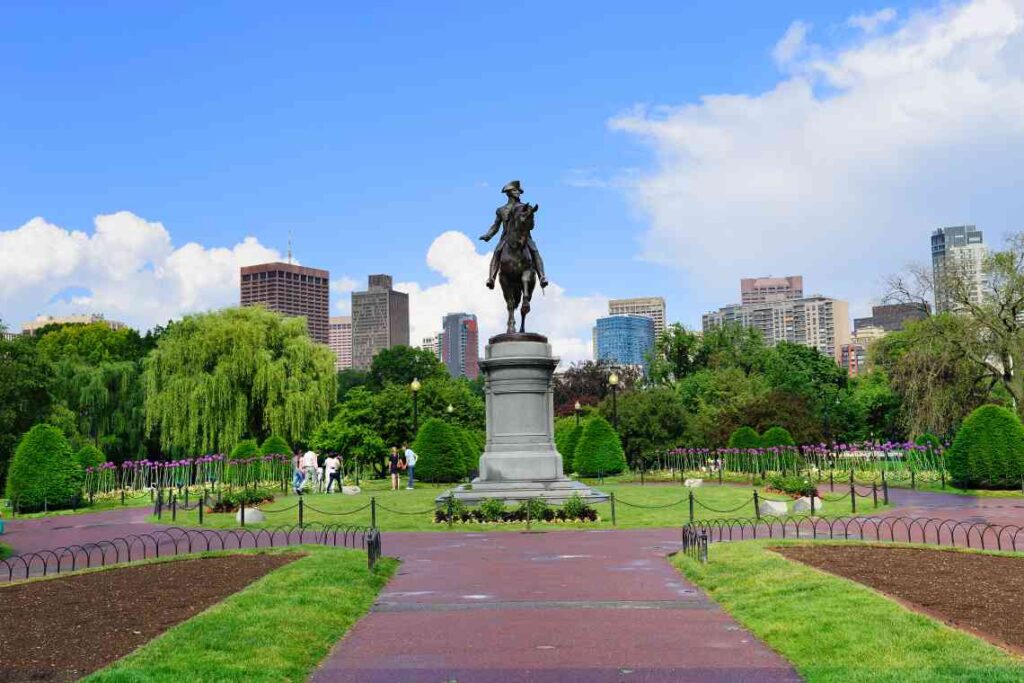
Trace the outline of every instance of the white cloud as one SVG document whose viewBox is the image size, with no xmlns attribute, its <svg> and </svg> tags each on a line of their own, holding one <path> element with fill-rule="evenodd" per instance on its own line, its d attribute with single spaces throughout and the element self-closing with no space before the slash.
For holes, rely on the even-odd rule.
<svg viewBox="0 0 1024 683">
<path fill-rule="evenodd" d="M 801 21 L 793 21 L 781 39 L 777 42 L 772 51 L 773 58 L 778 65 L 785 66 L 797 59 L 806 49 L 806 37 L 811 25 Z"/>
<path fill-rule="evenodd" d="M 15 230 L 0 232 L 0 314 L 13 330 L 38 314 L 99 313 L 144 329 L 187 313 L 238 304 L 240 266 L 280 259 L 280 254 L 249 237 L 230 248 L 208 248 L 193 242 L 174 248 L 169 232 L 161 223 L 148 221 L 124 211 L 96 217 L 93 234 L 67 230 L 37 217 Z M 73 296 L 59 296 L 67 290 L 76 290 Z"/>
<path fill-rule="evenodd" d="M 643 240 L 645 258 L 684 269 L 693 281 L 691 305 L 709 308 L 736 299 L 737 279 L 743 276 L 804 274 L 806 289 L 865 303 L 880 294 L 880 276 L 912 260 L 927 260 L 929 231 L 946 224 L 977 223 L 994 244 L 1005 230 L 1023 228 L 1024 193 L 1020 192 L 1019 160 L 1024 154 L 1024 0 L 980 0 L 913 14 L 874 35 L 859 35 L 853 44 L 829 48 L 807 44 L 803 25 L 795 22 L 774 52 L 788 75 L 766 93 L 709 95 L 683 106 L 634 109 L 610 120 L 610 127 L 642 138 L 656 151 L 657 168 L 631 182 L 628 191 L 639 208 L 650 216 L 651 226 Z"/>
<path fill-rule="evenodd" d="M 847 20 L 847 25 L 853 28 L 857 28 L 867 33 L 873 33 L 883 26 L 895 20 L 897 16 L 897 11 L 893 8 L 889 7 L 870 14 L 860 14 L 852 16 Z"/>
<path fill-rule="evenodd" d="M 442 277 L 441 284 L 425 287 L 417 283 L 397 283 L 395 288 L 410 295 L 410 342 L 417 346 L 424 337 L 435 335 L 440 329 L 443 316 L 457 311 L 477 314 L 482 346 L 489 337 L 505 331 L 506 308 L 498 286 L 494 291 L 484 288 L 491 252 L 479 253 L 473 241 L 462 232 L 448 231 L 436 238 L 427 252 L 427 265 Z M 565 363 L 591 358 L 591 329 L 596 318 L 607 314 L 607 298 L 600 296 L 570 296 L 556 283 L 552 283 L 543 294 L 539 287 L 534 291 L 532 311 L 527 317 L 527 330 L 540 332 L 548 336 L 554 351 Z"/>
<path fill-rule="evenodd" d="M 353 278 L 346 276 L 341 277 L 330 280 L 330 291 L 332 299 L 335 299 L 333 306 L 335 314 L 347 316 L 351 314 L 351 292 L 358 288 L 359 282 Z"/>
</svg>

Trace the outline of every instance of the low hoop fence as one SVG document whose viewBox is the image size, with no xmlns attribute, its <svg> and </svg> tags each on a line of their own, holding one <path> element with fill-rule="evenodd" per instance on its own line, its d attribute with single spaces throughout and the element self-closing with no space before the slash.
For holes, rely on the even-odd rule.
<svg viewBox="0 0 1024 683">
<path fill-rule="evenodd" d="M 681 552 L 699 562 L 706 563 L 708 558 L 708 534 L 706 530 L 693 527 L 688 525 L 683 527 Z"/>
<path fill-rule="evenodd" d="M 0 561 L 0 582 L 10 582 L 34 577 L 56 575 L 84 569 L 139 562 L 144 560 L 205 552 L 294 546 L 307 544 L 362 549 L 367 552 L 368 567 L 372 569 L 381 556 L 381 537 L 378 529 L 364 526 L 313 523 L 305 526 L 293 525 L 256 529 L 211 530 L 174 527 L 156 529 L 146 533 L 132 534 L 92 543 L 76 544 L 11 556 Z"/>
<path fill-rule="evenodd" d="M 1001 525 L 984 522 L 926 517 L 894 516 L 833 517 L 763 516 L 759 518 L 749 517 L 692 521 L 682 526 L 682 541 L 684 550 L 697 533 L 706 535 L 707 543 L 739 541 L 769 538 L 815 540 L 857 540 L 881 542 L 906 543 L 1003 551 L 1024 552 L 1024 525 Z"/>
</svg>

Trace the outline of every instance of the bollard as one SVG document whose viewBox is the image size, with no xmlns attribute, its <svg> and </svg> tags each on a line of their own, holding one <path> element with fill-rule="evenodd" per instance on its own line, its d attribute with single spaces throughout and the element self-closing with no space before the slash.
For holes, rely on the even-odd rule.
<svg viewBox="0 0 1024 683">
<path fill-rule="evenodd" d="M 815 506 L 816 494 L 812 493 L 810 497 L 810 516 L 815 516 Z"/>
<path fill-rule="evenodd" d="M 447 509 L 448 525 L 451 529 L 453 525 L 454 505 L 454 499 L 452 494 L 449 494 L 447 501 Z"/>
<path fill-rule="evenodd" d="M 89 495 L 89 503 L 91 507 L 94 503 L 94 494 L 93 490 L 90 490 Z"/>
<path fill-rule="evenodd" d="M 916 471 L 912 469 L 911 470 L 911 487 L 912 489 L 916 489 Z"/>
<path fill-rule="evenodd" d="M 244 502 L 240 504 L 240 523 L 241 527 L 245 527 L 245 511 Z M 300 525 L 301 528 L 301 522 Z"/>
<path fill-rule="evenodd" d="M 122 488 L 120 494 L 121 504 L 125 506 L 125 492 L 124 488 Z"/>
<path fill-rule="evenodd" d="M 857 496 L 854 484 L 852 482 L 852 472 L 851 475 L 850 491 L 851 507 L 851 512 L 855 514 L 856 512 L 856 498 Z"/>
<path fill-rule="evenodd" d="M 759 501 L 759 495 L 756 489 L 753 492 L 753 501 L 755 518 L 760 520 Z"/>
<path fill-rule="evenodd" d="M 198 509 L 198 521 L 199 525 L 203 525 L 204 521 L 204 509 L 206 501 L 206 495 L 205 490 L 202 497 L 199 502 Z"/>
<path fill-rule="evenodd" d="M 300 495 L 298 503 L 298 524 L 301 529 L 304 525 L 304 500 Z"/>
<path fill-rule="evenodd" d="M 177 508 L 176 497 L 172 495 L 171 505 L 172 517 L 172 522 L 176 520 L 176 512 Z"/>
<path fill-rule="evenodd" d="M 723 481 L 723 479 L 724 463 L 720 463 L 719 466 L 718 471 L 719 485 L 722 485 Z"/>
<path fill-rule="evenodd" d="M 688 495 L 689 501 L 689 520 L 691 524 L 694 522 L 694 494 L 691 488 Z"/>
<path fill-rule="evenodd" d="M 610 495 L 611 513 L 611 518 L 613 527 L 616 525 L 616 515 L 615 494 L 613 491 Z"/>
<path fill-rule="evenodd" d="M 883 503 L 887 506 L 889 503 L 888 486 L 886 481 L 883 477 L 882 483 L 883 499 Z"/>
<path fill-rule="evenodd" d="M 941 488 L 944 490 L 946 487 L 946 478 L 944 469 L 940 469 L 941 484 Z M 1024 478 L 1022 478 L 1022 488 L 1024 488 Z"/>
<path fill-rule="evenodd" d="M 189 490 L 187 487 L 183 490 L 185 491 L 184 496 L 184 504 L 187 508 L 188 507 L 189 501 Z"/>
<path fill-rule="evenodd" d="M 376 513 L 376 501 L 375 497 L 371 497 L 371 528 L 377 528 Z"/>
<path fill-rule="evenodd" d="M 526 521 L 527 527 L 526 527 L 529 532 L 531 528 L 531 505 L 532 499 L 527 498 L 526 504 L 527 503 L 526 507 L 527 517 Z"/>
<path fill-rule="evenodd" d="M 829 474 L 829 478 L 830 492 L 834 492 L 834 471 L 830 470 Z"/>
<path fill-rule="evenodd" d="M 875 508 L 879 507 L 878 506 L 878 491 L 876 482 L 872 482 L 872 489 L 873 503 Z"/>
</svg>

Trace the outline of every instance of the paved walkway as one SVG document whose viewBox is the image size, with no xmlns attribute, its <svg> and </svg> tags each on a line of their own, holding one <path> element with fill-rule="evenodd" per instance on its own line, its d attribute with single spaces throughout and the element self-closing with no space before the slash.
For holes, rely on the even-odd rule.
<svg viewBox="0 0 1024 683">
<path fill-rule="evenodd" d="M 91 543 L 136 534 L 145 533 L 161 527 L 147 522 L 147 518 L 152 512 L 151 505 L 108 510 L 99 512 L 25 519 L 5 517 L 5 532 L 0 541 L 10 545 L 17 555 L 79 544 Z"/>
<path fill-rule="evenodd" d="M 335 648 L 311 679 L 317 683 L 362 682 L 400 682 L 557 681 L 561 683 L 615 681 L 800 681 L 788 663 L 753 637 L 672 568 L 664 556 L 680 547 L 677 530 L 633 530 L 471 534 L 461 533 L 386 534 L 384 552 L 404 562 L 371 611 Z"/>
</svg>

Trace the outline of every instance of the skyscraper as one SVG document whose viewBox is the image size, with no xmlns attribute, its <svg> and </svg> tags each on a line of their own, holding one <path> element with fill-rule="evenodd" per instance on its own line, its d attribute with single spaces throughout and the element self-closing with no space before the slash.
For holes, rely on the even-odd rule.
<svg viewBox="0 0 1024 683">
<path fill-rule="evenodd" d="M 479 337 L 477 319 L 474 314 L 462 313 L 450 313 L 443 318 L 443 331 L 440 344 L 443 362 L 453 377 L 463 376 L 469 379 L 476 379 L 479 373 Z"/>
<path fill-rule="evenodd" d="M 619 299 L 609 300 L 609 316 L 624 315 L 639 315 L 651 318 L 655 325 L 655 334 L 659 335 L 666 330 L 666 309 L 664 297 L 643 297 L 641 298 Z"/>
<path fill-rule="evenodd" d="M 329 324 L 330 329 L 329 336 L 329 346 L 335 354 L 336 360 L 335 366 L 337 371 L 352 368 L 352 320 L 350 316 L 331 316 Z"/>
<path fill-rule="evenodd" d="M 595 360 L 609 362 L 620 365 L 642 366 L 646 368 L 648 354 L 653 350 L 656 333 L 655 322 L 651 317 L 640 315 L 615 315 L 597 319 L 594 330 L 596 354 Z"/>
<path fill-rule="evenodd" d="M 803 298 L 803 276 L 789 276 L 785 277 L 773 277 L 741 278 L 741 304 L 753 304 L 790 299 L 796 299 Z"/>
<path fill-rule="evenodd" d="M 241 267 L 241 291 L 240 302 L 242 306 L 260 305 L 284 315 L 305 317 L 311 338 L 320 343 L 329 344 L 329 271 L 286 263 L 274 262 Z"/>
<path fill-rule="evenodd" d="M 443 337 L 443 333 L 438 333 L 438 334 L 423 338 L 419 348 L 430 351 L 440 362 L 442 359 L 442 350 L 441 346 Z"/>
<path fill-rule="evenodd" d="M 902 330 L 905 323 L 909 321 L 921 320 L 929 315 L 930 307 L 924 303 L 903 303 L 899 304 L 872 306 L 872 316 L 854 319 L 854 331 L 857 332 L 863 328 L 876 327 L 888 332 L 898 331 Z"/>
<path fill-rule="evenodd" d="M 362 370 L 369 368 L 376 353 L 382 349 L 403 345 L 409 345 L 409 308 L 408 295 L 392 289 L 393 281 L 391 275 L 377 274 L 368 277 L 368 291 L 352 292 L 352 345 L 353 367 Z"/>
<path fill-rule="evenodd" d="M 931 235 L 931 246 L 935 301 L 935 308 L 938 313 L 955 310 L 957 306 L 950 290 L 951 283 L 960 283 L 966 289 L 969 300 L 973 303 L 979 303 L 984 295 L 985 277 L 983 268 L 987 250 L 983 242 L 983 233 L 973 225 L 963 225 L 938 229 Z"/>
</svg>

